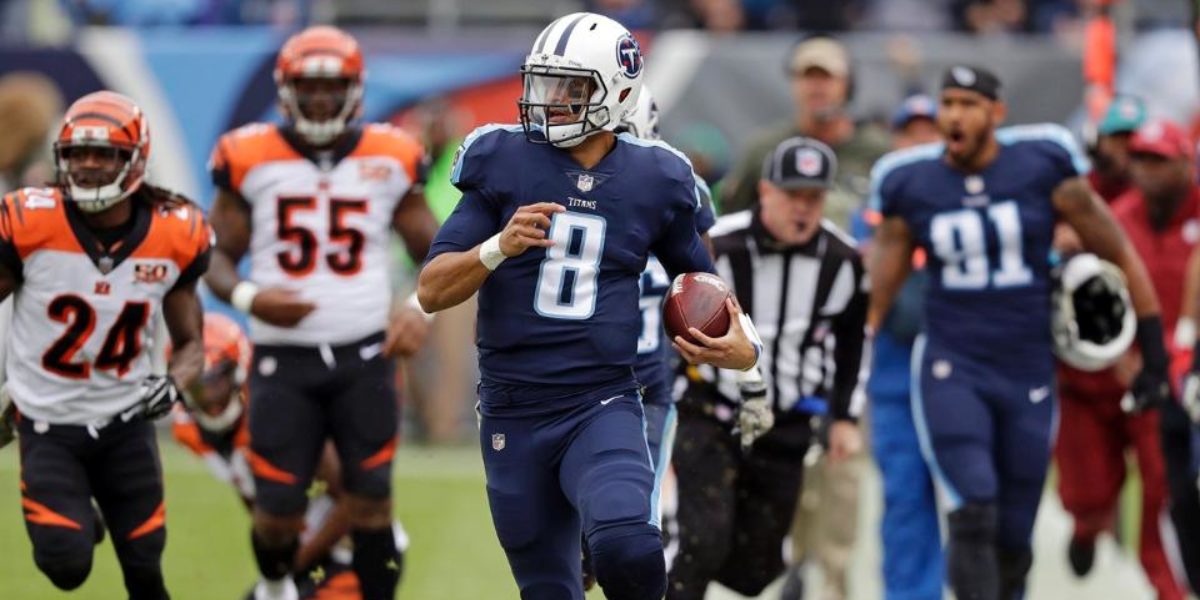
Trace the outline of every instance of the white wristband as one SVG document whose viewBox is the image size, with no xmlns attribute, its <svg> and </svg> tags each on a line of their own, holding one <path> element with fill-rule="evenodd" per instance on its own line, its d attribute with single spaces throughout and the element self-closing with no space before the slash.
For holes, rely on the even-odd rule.
<svg viewBox="0 0 1200 600">
<path fill-rule="evenodd" d="M 432 322 L 434 318 L 434 314 L 425 312 L 420 303 L 416 292 L 414 292 L 406 299 L 405 304 L 419 312 L 424 318 L 427 323 Z"/>
<path fill-rule="evenodd" d="M 500 248 L 500 233 L 497 233 L 480 245 L 479 257 L 483 265 L 490 271 L 494 271 L 507 257 L 502 252 Z"/>
<path fill-rule="evenodd" d="M 242 280 L 232 290 L 230 296 L 230 303 L 234 308 L 243 313 L 249 315 L 251 311 L 252 302 L 260 290 L 259 286 L 251 281 L 247 280 Z"/>
</svg>

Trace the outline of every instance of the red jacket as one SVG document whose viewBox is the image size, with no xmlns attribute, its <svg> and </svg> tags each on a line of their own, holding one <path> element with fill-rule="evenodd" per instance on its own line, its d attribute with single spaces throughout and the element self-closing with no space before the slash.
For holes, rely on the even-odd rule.
<svg viewBox="0 0 1200 600">
<path fill-rule="evenodd" d="M 1138 189 L 1132 188 L 1110 203 L 1111 210 L 1145 264 L 1162 308 L 1162 318 L 1169 348 L 1174 328 L 1182 307 L 1187 263 L 1192 250 L 1200 239 L 1200 187 L 1194 187 L 1191 194 L 1178 208 L 1174 217 L 1163 231 L 1152 230 L 1144 198 Z M 1094 374 L 1086 373 L 1062 366 L 1059 371 L 1061 388 L 1066 392 L 1082 395 L 1097 395 L 1121 387 L 1110 370 Z"/>
</svg>

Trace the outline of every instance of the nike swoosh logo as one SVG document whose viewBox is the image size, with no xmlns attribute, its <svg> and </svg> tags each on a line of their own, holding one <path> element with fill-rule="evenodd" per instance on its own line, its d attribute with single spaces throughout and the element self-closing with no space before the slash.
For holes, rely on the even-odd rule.
<svg viewBox="0 0 1200 600">
<path fill-rule="evenodd" d="M 1029 398 L 1032 403 L 1036 404 L 1041 402 L 1049 397 L 1051 392 L 1049 386 L 1043 386 L 1038 388 L 1034 388 L 1029 391 Z"/>
<path fill-rule="evenodd" d="M 369 360 L 380 354 L 382 351 L 382 342 L 377 342 L 372 344 L 363 346 L 359 349 L 360 358 L 363 360 Z"/>
<path fill-rule="evenodd" d="M 607 405 L 613 401 L 622 397 L 624 395 L 619 395 L 611 397 L 605 400 L 600 401 L 601 406 L 605 406 Z"/>
</svg>

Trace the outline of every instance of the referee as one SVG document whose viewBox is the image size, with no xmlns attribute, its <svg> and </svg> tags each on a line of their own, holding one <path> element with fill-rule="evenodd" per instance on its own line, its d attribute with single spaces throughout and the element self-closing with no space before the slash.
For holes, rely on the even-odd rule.
<svg viewBox="0 0 1200 600">
<path fill-rule="evenodd" d="M 829 457 L 842 461 L 861 445 L 855 417 L 865 398 L 861 386 L 867 298 L 863 264 L 851 240 L 822 217 L 827 191 L 836 177 L 836 159 L 830 147 L 811 138 L 795 137 L 782 141 L 764 161 L 757 205 L 722 217 L 711 231 L 718 273 L 733 286 L 738 303 L 754 319 L 765 348 L 759 363 L 777 424 L 746 453 L 730 433 L 742 396 L 734 372 L 691 366 L 679 408 L 678 433 L 673 464 L 677 476 L 679 550 L 672 563 L 667 600 L 702 600 L 709 583 L 715 581 L 743 595 L 756 596 L 784 571 L 782 543 L 791 526 L 803 472 L 804 458 L 813 437 L 812 415 L 827 412 L 832 418 L 829 434 Z"/>
</svg>

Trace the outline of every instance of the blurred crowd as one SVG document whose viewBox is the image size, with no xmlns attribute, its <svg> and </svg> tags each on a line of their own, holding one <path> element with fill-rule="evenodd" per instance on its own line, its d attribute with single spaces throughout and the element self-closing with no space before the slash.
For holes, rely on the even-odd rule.
<svg viewBox="0 0 1200 600">
<path fill-rule="evenodd" d="M 581 9 L 608 15 L 632 29 L 696 28 L 719 32 L 779 30 L 840 31 L 957 31 L 985 35 L 1013 33 L 1067 33 L 1078 30 L 1084 18 L 1097 4 L 1120 4 L 1109 0 L 583 0 L 529 0 L 525 2 L 494 2 L 486 9 L 493 19 L 509 10 L 508 22 L 539 22 L 547 12 L 566 12 Z M 441 4 L 414 0 L 374 3 L 351 0 L 7 0 L 0 3 L 0 21 L 11 35 L 25 35 L 31 30 L 89 25 L 152 26 L 186 26 L 263 24 L 290 27 L 313 22 L 430 24 L 436 22 L 476 23 L 483 18 L 473 3 L 447 1 Z M 1191 6 L 1177 0 L 1141 0 L 1123 3 L 1124 21 L 1139 29 L 1187 25 L 1195 19 Z"/>
</svg>

